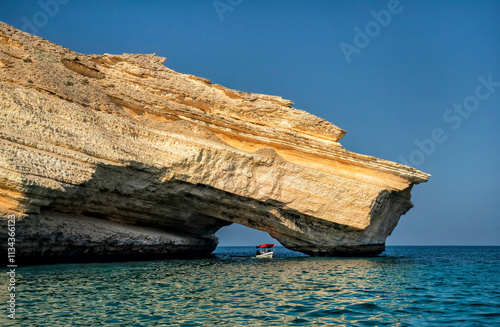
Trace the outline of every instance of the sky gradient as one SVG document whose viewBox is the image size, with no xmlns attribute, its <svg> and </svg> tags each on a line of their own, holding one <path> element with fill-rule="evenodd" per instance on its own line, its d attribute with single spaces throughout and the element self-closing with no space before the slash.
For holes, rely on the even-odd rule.
<svg viewBox="0 0 500 327">
<path fill-rule="evenodd" d="M 173 1 L 93 1 L 59 0 L 21 1 L 3 0 L 0 4 L 0 20 L 81 53 L 154 53 L 168 58 L 164 65 L 176 71 L 204 77 L 224 86 L 244 91 L 276 95 L 294 101 L 294 107 L 324 118 L 348 132 L 340 142 L 348 150 L 411 165 L 432 175 L 428 183 L 415 186 L 412 192 L 412 201 L 416 206 L 402 217 L 394 232 L 387 240 L 387 245 L 500 245 L 500 1 L 271 1 L 267 0 Z M 234 225 L 222 229 L 218 234 L 222 245 L 249 245 L 273 241 L 267 234 Z"/>
</svg>

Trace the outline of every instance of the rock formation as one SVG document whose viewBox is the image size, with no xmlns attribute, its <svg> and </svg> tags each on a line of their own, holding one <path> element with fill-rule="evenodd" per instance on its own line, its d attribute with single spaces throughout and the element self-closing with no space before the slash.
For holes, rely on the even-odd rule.
<svg viewBox="0 0 500 327">
<path fill-rule="evenodd" d="M 211 253 L 217 245 L 216 230 L 234 222 L 267 232 L 286 247 L 312 255 L 374 255 L 383 251 L 386 237 L 392 232 L 401 216 L 411 208 L 410 191 L 413 185 L 427 181 L 429 175 L 407 166 L 347 151 L 338 142 L 346 132 L 323 119 L 292 107 L 293 103 L 280 97 L 242 92 L 214 84 L 204 78 L 178 73 L 163 66 L 165 58 L 145 54 L 101 55 L 82 55 L 0 22 L 0 210 L 4 220 L 8 214 L 16 214 L 16 249 L 18 258 L 24 258 L 26 263 L 55 261 L 202 256 Z M 5 220 L 0 233 L 7 234 Z"/>
</svg>

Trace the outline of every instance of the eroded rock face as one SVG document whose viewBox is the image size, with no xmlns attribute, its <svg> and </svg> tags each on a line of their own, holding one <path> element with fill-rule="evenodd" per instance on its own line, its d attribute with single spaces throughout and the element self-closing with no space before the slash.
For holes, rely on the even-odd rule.
<svg viewBox="0 0 500 327">
<path fill-rule="evenodd" d="M 83 55 L 0 23 L 0 210 L 5 220 L 8 214 L 17 215 L 17 254 L 32 261 L 92 260 L 123 257 L 178 257 L 207 255 L 217 246 L 215 231 L 234 222 L 267 232 L 288 248 L 314 255 L 371 255 L 383 251 L 386 237 L 392 232 L 402 214 L 411 208 L 410 191 L 413 185 L 427 181 L 428 175 L 410 167 L 344 150 L 338 142 L 346 132 L 322 119 L 292 107 L 293 103 L 276 96 L 247 93 L 212 84 L 204 78 L 178 73 L 163 66 L 165 58 L 136 54 L 110 55 Z"/>
</svg>

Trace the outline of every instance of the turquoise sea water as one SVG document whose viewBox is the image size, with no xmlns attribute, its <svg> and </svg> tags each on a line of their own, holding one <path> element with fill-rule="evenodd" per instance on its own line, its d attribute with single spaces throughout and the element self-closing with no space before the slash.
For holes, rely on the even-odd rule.
<svg viewBox="0 0 500 327">
<path fill-rule="evenodd" d="M 470 326 L 500 326 L 500 247 L 389 247 L 382 257 L 370 258 L 312 258 L 278 247 L 277 257 L 272 260 L 252 259 L 254 247 L 223 247 L 216 250 L 216 257 L 211 259 L 182 261 L 158 261 L 99 264 L 73 264 L 21 267 L 17 268 L 17 308 L 15 321 L 7 319 L 6 269 L 2 269 L 1 292 L 3 307 L 0 326 L 195 326 Z"/>
</svg>

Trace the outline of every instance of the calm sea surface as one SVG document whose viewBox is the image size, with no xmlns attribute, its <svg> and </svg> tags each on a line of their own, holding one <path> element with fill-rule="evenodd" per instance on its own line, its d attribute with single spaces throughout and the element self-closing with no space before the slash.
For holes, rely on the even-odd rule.
<svg viewBox="0 0 500 327">
<path fill-rule="evenodd" d="M 252 259 L 254 247 L 221 247 L 216 250 L 216 258 L 190 261 L 166 261 L 99 264 L 73 264 L 21 267 L 17 268 L 17 306 L 15 323 L 6 317 L 7 279 L 5 267 L 1 271 L 2 312 L 0 318 L 0 326 L 97 326 L 101 325 L 132 326 L 354 326 L 500 326 L 500 247 L 389 247 L 382 257 L 371 258 L 312 258 L 277 247 L 277 257 L 271 261 Z"/>
</svg>

